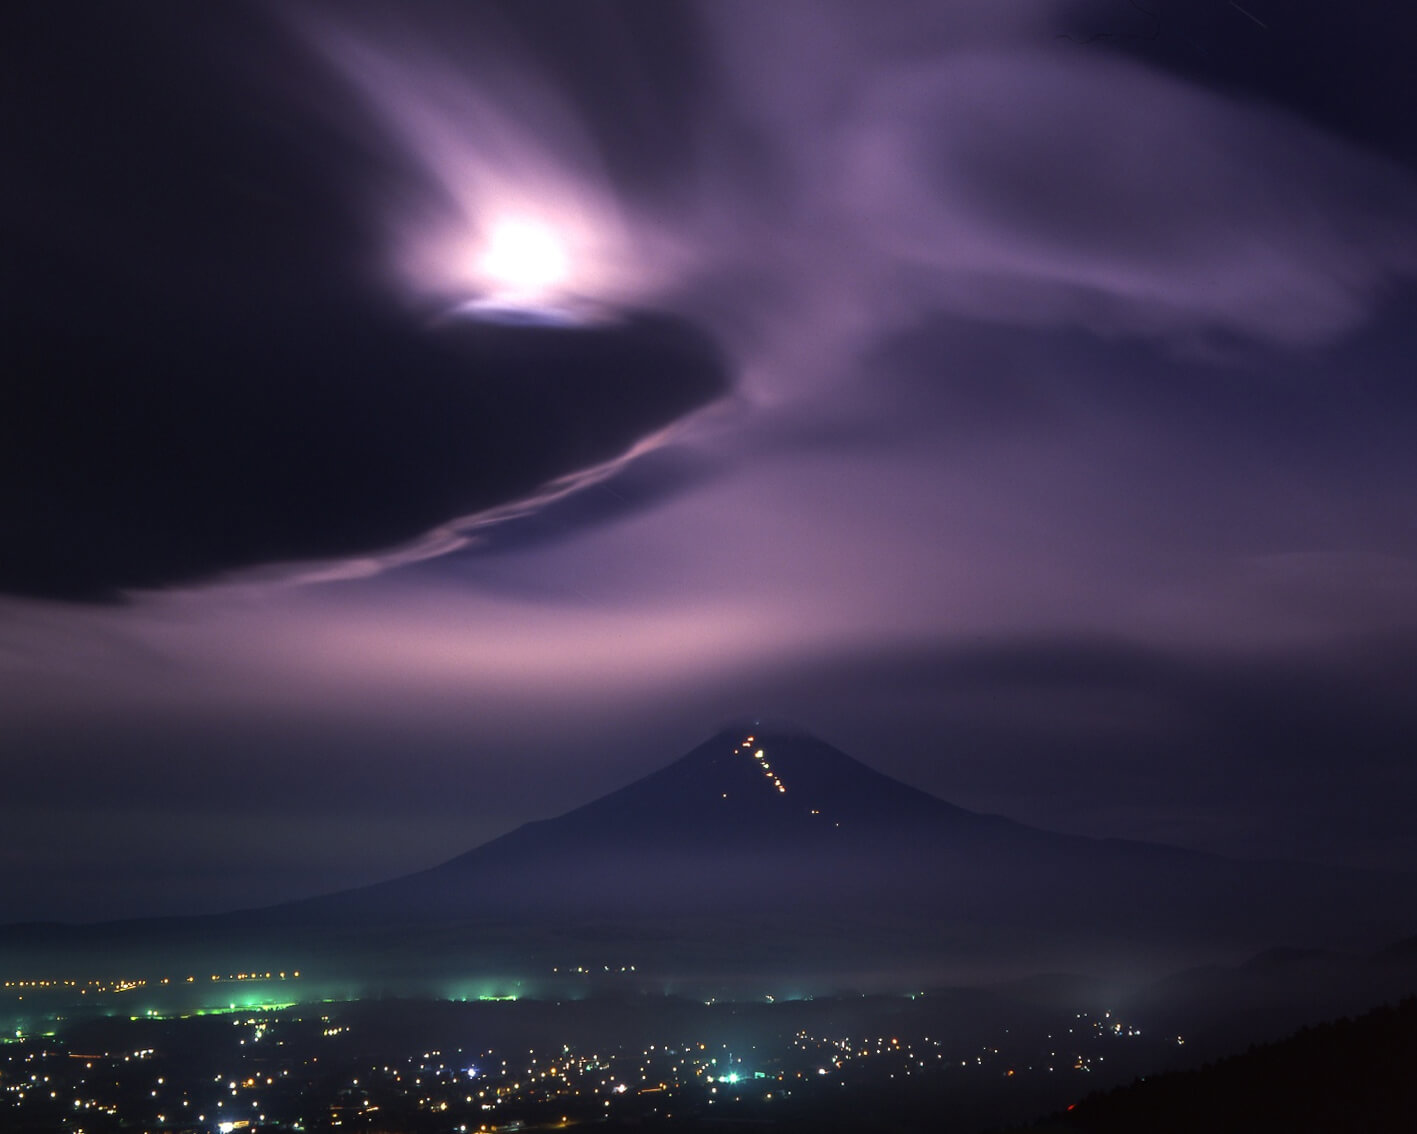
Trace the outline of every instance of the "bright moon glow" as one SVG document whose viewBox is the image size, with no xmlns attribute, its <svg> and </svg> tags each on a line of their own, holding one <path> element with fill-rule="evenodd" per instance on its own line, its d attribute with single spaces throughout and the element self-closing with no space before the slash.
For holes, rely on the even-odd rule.
<svg viewBox="0 0 1417 1134">
<path fill-rule="evenodd" d="M 479 265 L 482 275 L 500 295 L 526 299 L 546 297 L 565 284 L 569 269 L 565 248 L 548 227 L 532 222 L 519 220 L 500 222 L 493 226 Z"/>
</svg>

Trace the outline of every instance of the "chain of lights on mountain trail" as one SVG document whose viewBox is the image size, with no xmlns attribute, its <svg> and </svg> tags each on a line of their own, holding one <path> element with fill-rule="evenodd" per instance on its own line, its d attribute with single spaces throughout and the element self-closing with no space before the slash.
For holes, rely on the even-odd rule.
<svg viewBox="0 0 1417 1134">
<path fill-rule="evenodd" d="M 754 748 L 755 736 L 749 735 L 731 752 L 735 755 L 745 752 L 750 752 L 752 757 L 756 762 L 767 780 L 779 793 L 785 794 L 787 790 L 784 783 L 768 762 L 764 748 Z M 821 814 L 820 809 L 812 808 L 809 813 L 816 816 Z M 840 828 L 840 822 L 835 822 L 834 826 Z M 723 798 L 727 799 L 727 793 L 723 793 Z"/>
</svg>

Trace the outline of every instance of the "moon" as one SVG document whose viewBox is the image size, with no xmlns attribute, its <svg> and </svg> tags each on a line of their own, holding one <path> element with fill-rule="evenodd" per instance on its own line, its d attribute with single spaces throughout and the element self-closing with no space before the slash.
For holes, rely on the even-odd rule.
<svg viewBox="0 0 1417 1134">
<path fill-rule="evenodd" d="M 567 248 L 550 226 L 526 219 L 509 219 L 495 223 L 490 230 L 486 246 L 479 259 L 479 274 L 489 286 L 487 299 L 509 305 L 539 306 L 554 298 L 565 286 L 571 273 Z"/>
</svg>

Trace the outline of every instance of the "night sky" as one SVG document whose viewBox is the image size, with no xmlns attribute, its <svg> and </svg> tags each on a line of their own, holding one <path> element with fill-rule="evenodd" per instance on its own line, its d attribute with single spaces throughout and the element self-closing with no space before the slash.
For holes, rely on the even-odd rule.
<svg viewBox="0 0 1417 1134">
<path fill-rule="evenodd" d="M 960 805 L 1067 832 L 1159 840 L 1228 854 L 1417 869 L 1417 120 L 1409 75 L 1417 25 L 1397 0 L 1108 3 L 776 0 L 393 3 L 46 3 L 4 16 L 3 341 L 0 435 L 0 921 L 209 911 L 271 902 L 398 875 L 591 799 L 673 760 L 733 718 L 795 721 L 872 766 Z"/>
</svg>

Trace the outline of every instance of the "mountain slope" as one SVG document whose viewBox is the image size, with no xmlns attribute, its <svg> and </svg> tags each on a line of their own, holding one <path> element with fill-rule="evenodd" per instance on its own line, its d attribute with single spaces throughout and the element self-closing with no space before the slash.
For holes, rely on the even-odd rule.
<svg viewBox="0 0 1417 1134">
<path fill-rule="evenodd" d="M 1244 862 L 1153 844 L 1060 835 L 963 809 L 889 778 L 811 736 L 746 727 L 722 732 L 660 771 L 555 819 L 532 823 L 430 870 L 382 884 L 287 907 L 287 915 L 384 921 L 559 919 L 638 920 L 683 916 L 885 926 L 912 934 L 1000 933 L 1081 940 L 1174 941 L 1257 949 L 1281 940 L 1312 947 L 1389 940 L 1411 930 L 1417 906 L 1417 878 L 1292 864 Z"/>
<path fill-rule="evenodd" d="M 135 951 L 158 944 L 179 952 L 192 942 L 272 956 L 319 955 L 326 970 L 387 973 L 467 972 L 552 973 L 565 961 L 600 958 L 675 977 L 728 973 L 803 974 L 881 986 L 870 974 L 890 975 L 890 987 L 1059 969 L 1156 972 L 1276 946 L 1364 949 L 1417 932 L 1417 877 L 1287 863 L 1242 862 L 1161 845 L 1063 835 L 963 809 L 883 775 L 810 735 L 751 726 L 725 730 L 659 771 L 558 817 L 528 824 L 429 870 L 371 886 L 273 907 L 213 917 L 7 933 L 5 939 L 36 948 L 55 942 L 105 949 L 121 939 Z"/>
</svg>

